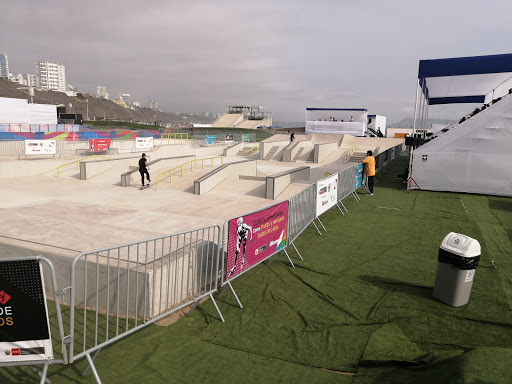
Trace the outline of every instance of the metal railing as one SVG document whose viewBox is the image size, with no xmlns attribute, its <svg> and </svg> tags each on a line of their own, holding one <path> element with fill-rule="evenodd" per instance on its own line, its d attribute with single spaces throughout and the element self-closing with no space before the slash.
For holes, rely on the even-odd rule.
<svg viewBox="0 0 512 384">
<path fill-rule="evenodd" d="M 209 296 L 215 302 L 212 295 L 218 288 L 220 262 L 219 261 L 218 246 L 220 239 L 220 227 L 215 225 L 173 234 L 81 253 L 73 260 L 71 271 L 70 325 L 69 334 L 66 338 L 69 343 L 69 363 L 86 356 L 97 382 L 101 382 L 95 369 L 91 353 L 98 353 L 100 349 L 181 309 L 199 302 L 203 298 Z M 218 313 L 223 322 L 222 314 Z"/>
<path fill-rule="evenodd" d="M 169 177 L 169 183 L 172 183 L 172 176 L 173 172 L 179 169 L 180 169 L 181 173 L 181 176 L 183 176 L 183 170 L 186 165 L 190 164 L 190 170 L 193 171 L 194 165 L 197 162 L 201 161 L 201 167 L 203 170 L 204 166 L 204 161 L 209 160 L 211 160 L 211 164 L 213 168 L 215 158 L 216 159 L 220 159 L 221 161 L 221 166 L 223 163 L 223 158 L 221 157 L 210 157 L 212 158 L 198 159 L 191 160 L 178 166 L 173 168 L 170 170 L 160 174 L 157 179 L 157 186 L 156 190 L 158 191 L 159 189 L 159 185 L 161 178 L 165 178 L 168 173 Z"/>
<path fill-rule="evenodd" d="M 307 187 L 307 188 L 293 196 L 289 200 L 288 224 L 287 233 L 287 237 L 288 245 L 292 244 L 295 239 L 312 223 L 316 216 L 315 202 L 316 192 L 314 183 Z"/>
<path fill-rule="evenodd" d="M 164 140 L 167 139 L 167 144 L 170 144 L 170 140 L 174 140 L 174 144 L 176 144 L 176 141 L 180 142 L 180 144 L 184 142 L 188 142 L 189 138 L 189 134 L 187 133 L 163 133 L 161 136 L 161 142 L 162 146 L 164 144 Z"/>
<path fill-rule="evenodd" d="M 77 165 L 77 168 L 75 169 L 79 169 L 79 163 L 88 159 L 94 158 L 95 161 L 97 157 L 98 158 L 111 159 L 108 157 L 97 155 L 93 155 L 91 156 L 90 156 L 68 163 L 58 167 L 56 170 L 57 170 L 57 177 L 61 178 L 60 177 L 60 169 L 67 166 L 75 164 Z"/>
<path fill-rule="evenodd" d="M 259 143 L 249 149 L 245 151 L 245 157 L 246 157 L 252 154 L 257 150 L 259 149 L 259 145 L 260 145 Z"/>
<path fill-rule="evenodd" d="M 343 155 L 342 160 L 343 163 L 347 162 L 350 158 L 350 156 L 360 147 L 357 145 L 352 145 L 347 152 Z"/>
</svg>

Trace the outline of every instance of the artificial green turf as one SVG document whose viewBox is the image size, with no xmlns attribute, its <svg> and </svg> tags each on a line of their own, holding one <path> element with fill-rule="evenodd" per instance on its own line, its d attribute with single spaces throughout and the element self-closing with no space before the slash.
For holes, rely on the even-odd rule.
<svg viewBox="0 0 512 384">
<path fill-rule="evenodd" d="M 270 265 L 260 265 L 234 281 L 233 285 L 244 306 L 241 310 L 229 290 L 215 298 L 227 322 L 221 323 L 211 301 L 204 302 L 191 315 L 168 327 L 151 326 L 103 350 L 95 362 L 104 383 L 222 383 L 226 382 L 263 383 L 503 383 L 512 383 L 512 264 L 512 198 L 422 191 L 407 192 L 395 177 L 403 170 L 406 157 L 402 156 L 378 175 L 374 196 L 361 196 L 361 203 L 350 197 L 345 202 L 349 212 L 344 218 L 338 210 L 332 210 L 320 217 L 327 230 L 320 236 L 310 227 L 294 242 L 305 259 L 301 262 L 290 248 L 296 268 L 292 268 L 281 254 Z M 439 245 L 446 234 L 453 231 L 475 237 L 482 244 L 482 254 L 475 278 L 469 304 L 454 309 L 431 298 L 436 270 Z M 73 367 L 52 367 L 50 378 L 55 383 L 94 383 L 91 373 L 81 379 L 77 370 L 85 365 L 83 360 Z M 0 370 L 0 382 L 25 382 L 26 370 L 11 368 Z M 436 354 L 432 361 L 422 366 L 412 366 L 408 362 L 428 352 Z M 491 259 L 499 266 L 491 269 Z M 339 372 L 353 372 L 353 377 Z"/>
</svg>

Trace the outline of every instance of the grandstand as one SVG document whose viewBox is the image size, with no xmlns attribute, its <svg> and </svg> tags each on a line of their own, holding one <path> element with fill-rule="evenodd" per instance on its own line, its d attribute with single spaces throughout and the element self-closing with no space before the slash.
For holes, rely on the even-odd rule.
<svg viewBox="0 0 512 384">
<path fill-rule="evenodd" d="M 255 129 L 261 126 L 272 126 L 272 112 L 265 112 L 261 111 L 261 107 L 255 106 L 228 106 L 226 112 L 222 115 L 212 124 L 212 128 L 242 128 Z"/>
<path fill-rule="evenodd" d="M 512 184 L 509 176 L 512 141 L 512 127 L 510 117 L 512 106 L 512 98 L 508 95 L 512 90 L 512 54 L 429 60 L 420 61 L 414 129 L 424 130 L 429 106 L 459 103 L 479 103 L 482 107 L 476 108 L 474 112 L 438 132 L 434 138 L 411 153 L 409 189 L 417 188 L 430 190 L 475 193 L 508 196 L 512 196 Z"/>
</svg>

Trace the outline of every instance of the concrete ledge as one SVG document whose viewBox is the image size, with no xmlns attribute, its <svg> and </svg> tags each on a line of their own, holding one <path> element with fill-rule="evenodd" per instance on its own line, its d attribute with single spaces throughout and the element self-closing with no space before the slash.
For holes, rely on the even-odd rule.
<svg viewBox="0 0 512 384">
<path fill-rule="evenodd" d="M 188 156 L 184 156 L 170 157 L 158 159 L 148 163 L 147 165 L 152 172 L 158 171 L 164 168 L 171 168 L 175 167 L 192 160 L 196 160 L 196 155 L 192 155 Z M 138 173 L 138 166 L 130 166 L 130 171 L 121 174 L 121 186 L 126 187 L 130 185 L 133 173 Z"/>
<path fill-rule="evenodd" d="M 245 142 L 241 142 L 233 145 L 223 150 L 223 156 L 232 156 L 236 155 L 239 151 L 243 149 L 246 143 Z"/>
<path fill-rule="evenodd" d="M 274 200 L 283 192 L 285 188 L 289 186 L 293 181 L 299 179 L 304 180 L 308 180 L 310 176 L 310 167 L 303 167 L 295 168 L 287 171 L 270 176 L 266 176 L 266 194 L 265 198 Z"/>
<path fill-rule="evenodd" d="M 238 179 L 241 175 L 256 176 L 257 168 L 257 160 L 241 160 L 243 161 L 234 162 L 226 164 L 198 179 L 194 181 L 194 194 L 200 195 L 208 192 L 218 185 L 227 178 L 231 178 Z"/>
<path fill-rule="evenodd" d="M 80 180 L 86 180 L 91 178 L 97 175 L 107 171 L 115 167 L 129 166 L 129 165 L 134 163 L 141 156 L 132 156 L 128 157 L 112 159 L 107 159 L 95 160 L 83 161 L 79 163 L 80 173 Z"/>
<path fill-rule="evenodd" d="M 314 163 L 321 163 L 333 152 L 339 148 L 338 144 L 339 143 L 336 142 L 332 143 L 315 144 L 314 161 Z"/>
</svg>

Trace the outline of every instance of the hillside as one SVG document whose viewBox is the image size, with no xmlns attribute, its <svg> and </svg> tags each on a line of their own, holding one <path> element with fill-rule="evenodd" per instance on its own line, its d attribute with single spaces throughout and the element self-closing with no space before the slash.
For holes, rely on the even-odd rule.
<svg viewBox="0 0 512 384">
<path fill-rule="evenodd" d="M 79 94 L 75 97 L 69 97 L 65 93 L 52 91 L 40 90 L 35 89 L 33 103 L 64 105 L 67 113 L 82 113 L 84 121 L 89 115 L 89 120 L 108 120 L 125 121 L 152 124 L 156 122 L 160 125 L 164 125 L 169 124 L 174 127 L 188 126 L 192 123 L 211 123 L 213 119 L 191 114 L 174 114 L 158 111 L 154 111 L 148 108 L 136 108 L 135 110 L 124 108 L 111 101 L 97 98 L 93 95 L 89 94 Z M 2 79 L 0 79 L 0 97 L 30 99 L 27 87 Z"/>
</svg>

